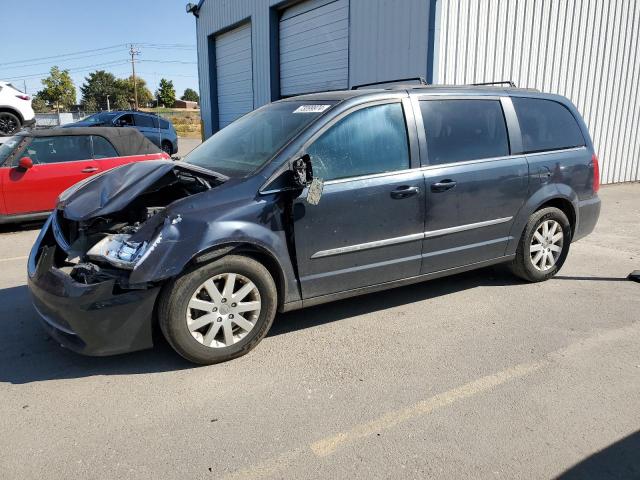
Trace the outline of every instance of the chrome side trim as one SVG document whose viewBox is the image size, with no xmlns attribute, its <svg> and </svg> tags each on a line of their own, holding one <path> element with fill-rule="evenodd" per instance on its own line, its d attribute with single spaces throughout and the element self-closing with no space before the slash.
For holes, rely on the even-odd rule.
<svg viewBox="0 0 640 480">
<path fill-rule="evenodd" d="M 373 285 L 310 298 L 306 298 L 302 300 L 302 306 L 298 303 L 292 304 L 285 304 L 287 307 L 287 311 L 298 309 L 364 294 L 376 292 L 412 284 L 428 280 L 442 277 L 500 263 L 507 262 L 513 259 L 516 255 L 508 255 L 493 259 L 453 268 L 401 279 Z"/>
<path fill-rule="evenodd" d="M 451 253 L 493 245 L 497 243 L 505 243 L 513 239 L 512 235 L 483 242 L 475 243 L 447 249 L 439 250 L 431 252 L 423 253 L 421 258 L 427 258 L 441 255 Z"/>
<path fill-rule="evenodd" d="M 511 221 L 513 217 L 502 218 L 442 229 L 413 234 L 370 242 L 331 249 L 319 251 L 315 253 L 310 257 L 311 259 L 320 258 L 354 252 L 403 243 L 441 236 L 503 223 Z"/>
<path fill-rule="evenodd" d="M 414 241 L 421 240 L 425 237 L 423 233 L 416 233 L 408 235 L 381 240 L 359 244 L 316 252 L 310 257 L 313 259 L 353 252 L 375 248 Z"/>
<path fill-rule="evenodd" d="M 512 220 L 512 216 L 506 217 L 497 219 L 480 222 L 442 229 L 424 232 L 424 238 L 431 238 L 464 231 L 495 225 L 508 222 Z"/>
</svg>

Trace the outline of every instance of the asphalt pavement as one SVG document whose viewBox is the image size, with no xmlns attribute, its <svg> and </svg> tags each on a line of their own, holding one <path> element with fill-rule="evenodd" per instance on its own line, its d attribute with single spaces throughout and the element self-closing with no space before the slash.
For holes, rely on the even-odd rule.
<svg viewBox="0 0 640 480">
<path fill-rule="evenodd" d="M 602 187 L 603 211 L 595 233 L 572 245 L 566 264 L 556 278 L 541 284 L 523 284 L 501 268 L 491 268 L 277 316 L 271 332 L 249 355 L 217 366 L 195 367 L 182 360 L 162 341 L 152 350 L 108 358 L 84 358 L 60 347 L 40 329 L 25 286 L 25 260 L 38 230 L 26 226 L 1 228 L 0 242 L 0 479 L 206 478 L 369 478 L 494 478 L 498 479 L 575 478 L 640 478 L 640 285 L 625 278 L 640 265 L 640 183 Z"/>
<path fill-rule="evenodd" d="M 189 153 L 197 146 L 202 143 L 200 139 L 185 138 L 181 137 L 178 140 L 178 151 L 177 155 L 181 157 L 185 156 Z"/>
</svg>

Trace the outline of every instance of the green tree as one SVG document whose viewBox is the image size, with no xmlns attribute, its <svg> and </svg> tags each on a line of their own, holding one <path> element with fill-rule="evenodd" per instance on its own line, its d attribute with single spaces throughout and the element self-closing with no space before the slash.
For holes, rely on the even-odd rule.
<svg viewBox="0 0 640 480">
<path fill-rule="evenodd" d="M 76 89 L 70 76 L 68 70 L 60 70 L 58 66 L 53 66 L 48 77 L 42 80 L 44 88 L 36 94 L 46 102 L 46 104 L 53 107 L 59 112 L 61 108 L 68 109 L 76 103 Z"/>
<path fill-rule="evenodd" d="M 176 95 L 174 86 L 172 81 L 162 78 L 160 81 L 158 91 L 157 89 L 156 95 L 159 104 L 163 105 L 166 107 L 173 107 L 176 99 Z"/>
<path fill-rule="evenodd" d="M 133 77 L 122 79 L 118 79 L 111 73 L 99 70 L 90 74 L 85 78 L 85 82 L 81 88 L 83 105 L 86 110 L 99 110 L 107 108 L 107 94 L 109 97 L 109 105 L 112 109 L 121 110 L 131 108 L 134 103 L 135 94 L 134 89 Z M 147 87 L 144 79 L 140 78 L 136 78 L 138 101 L 139 105 L 145 106 L 152 102 L 153 96 Z"/>
<path fill-rule="evenodd" d="M 145 80 L 139 77 L 136 77 L 136 81 L 138 101 L 139 106 L 148 106 L 153 100 L 153 94 L 148 88 Z M 127 100 L 133 103 L 135 98 L 133 77 L 129 76 L 128 78 L 120 80 L 121 84 L 121 88 L 123 88 L 127 96 Z"/>
<path fill-rule="evenodd" d="M 82 95 L 82 103 L 85 109 L 89 111 L 95 111 L 103 109 L 107 109 L 107 95 L 109 98 L 109 106 L 116 109 L 128 108 L 127 94 L 126 90 L 117 78 L 111 73 L 102 70 L 98 70 L 89 74 L 85 79 L 85 83 L 80 88 Z"/>
<path fill-rule="evenodd" d="M 194 90 L 190 88 L 186 88 L 188 89 L 185 89 L 184 93 L 181 98 L 181 100 L 199 102 L 199 97 L 198 93 Z"/>
<path fill-rule="evenodd" d="M 47 102 L 38 94 L 34 95 L 32 99 L 32 107 L 35 113 L 46 113 L 51 110 L 50 109 L 47 104 Z"/>
</svg>

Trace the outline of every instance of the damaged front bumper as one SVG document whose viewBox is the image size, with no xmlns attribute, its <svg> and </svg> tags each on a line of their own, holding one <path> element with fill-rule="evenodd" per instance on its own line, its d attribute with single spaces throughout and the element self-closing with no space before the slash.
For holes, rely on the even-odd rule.
<svg viewBox="0 0 640 480">
<path fill-rule="evenodd" d="M 33 247 L 28 260 L 28 285 L 37 311 L 47 332 L 64 346 L 82 354 L 100 356 L 129 352 L 152 347 L 152 326 L 154 307 L 161 286 L 147 286 L 137 289 L 123 288 L 117 278 L 104 278 L 88 283 L 82 283 L 76 280 L 58 264 L 62 252 L 53 235 L 50 217 Z"/>
</svg>

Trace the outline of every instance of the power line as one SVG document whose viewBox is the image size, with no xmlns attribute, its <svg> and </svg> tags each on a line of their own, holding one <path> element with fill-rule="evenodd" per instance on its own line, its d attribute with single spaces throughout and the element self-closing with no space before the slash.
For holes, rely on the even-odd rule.
<svg viewBox="0 0 640 480">
<path fill-rule="evenodd" d="M 51 56 L 35 58 L 28 59 L 8 62 L 0 63 L 0 66 L 28 63 L 37 61 L 54 59 L 68 57 L 82 54 L 98 52 L 107 50 L 111 50 L 116 48 L 120 48 L 126 46 L 126 44 L 113 45 L 113 46 L 94 49 L 86 50 L 70 53 Z"/>
<path fill-rule="evenodd" d="M 62 70 L 66 70 L 70 73 L 73 73 L 86 70 L 90 70 L 97 67 L 102 67 L 122 65 L 130 62 L 127 60 L 119 60 L 105 63 L 90 65 L 68 69 L 60 69 Z M 12 77 L 5 77 L 6 80 L 25 79 L 43 77 L 48 76 L 51 72 L 44 72 L 42 73 L 33 74 L 27 75 L 20 75 Z"/>
<path fill-rule="evenodd" d="M 139 71 L 138 73 L 142 75 L 154 76 L 169 77 L 177 77 L 194 78 L 198 78 L 198 76 L 197 75 L 175 74 L 173 73 L 169 74 L 165 72 L 164 73 L 143 71 Z"/>
<path fill-rule="evenodd" d="M 154 60 L 148 59 L 150 60 L 144 59 L 146 60 L 139 60 L 140 63 L 144 62 L 147 63 L 160 63 L 164 64 L 168 63 L 181 64 L 191 64 L 195 65 L 198 63 L 196 62 L 181 61 L 173 60 Z"/>
<path fill-rule="evenodd" d="M 68 57 L 86 58 L 93 55 L 78 56 L 80 55 L 119 49 L 128 46 L 132 44 L 118 44 L 110 46 L 94 49 L 85 50 L 50 56 L 26 59 L 0 63 L 0 66 L 16 65 L 25 67 L 39 65 L 43 64 L 48 62 L 38 63 L 31 63 L 34 62 L 47 61 L 56 59 L 60 59 Z M 189 44 L 166 44 L 144 43 L 135 43 L 131 45 L 152 49 L 169 50 L 180 50 L 182 51 L 195 50 L 197 46 Z M 18 67 L 9 67 L 13 69 Z"/>
<path fill-rule="evenodd" d="M 137 60 L 137 62 L 169 64 L 196 65 L 197 65 L 197 62 L 182 61 L 176 60 L 165 60 L 146 59 L 142 60 Z M 27 73 L 23 75 L 14 75 L 8 78 L 27 78 L 41 75 L 42 74 L 31 73 Z M 59 65 L 57 66 L 62 70 L 67 70 L 67 69 L 71 71 L 80 68 L 85 68 L 83 67 L 63 67 Z M 84 58 L 90 57 L 94 57 L 94 55 L 88 55 L 90 56 L 74 58 L 69 60 L 78 60 Z M 18 68 L 23 68 L 22 66 L 17 66 L 13 67 L 4 68 L 3 70 L 13 69 Z M 43 62 L 37 65 L 48 64 L 51 62 Z M 32 65 L 24 66 L 24 68 L 31 66 L 36 66 L 36 63 Z"/>
<path fill-rule="evenodd" d="M 166 44 L 144 43 L 138 43 L 137 46 L 148 48 L 167 49 L 195 49 L 197 45 L 187 44 Z"/>
<path fill-rule="evenodd" d="M 44 61 L 42 62 L 34 63 L 22 65 L 14 65 L 6 67 L 2 67 L 2 71 L 7 70 L 19 68 L 27 68 L 35 66 L 51 64 L 51 61 Z M 65 62 L 78 60 L 87 58 L 91 58 L 95 57 L 95 54 L 88 54 L 90 55 L 85 55 L 72 58 L 64 59 Z M 120 54 L 122 52 L 116 51 L 106 53 L 101 54 L 103 55 Z"/>
</svg>

